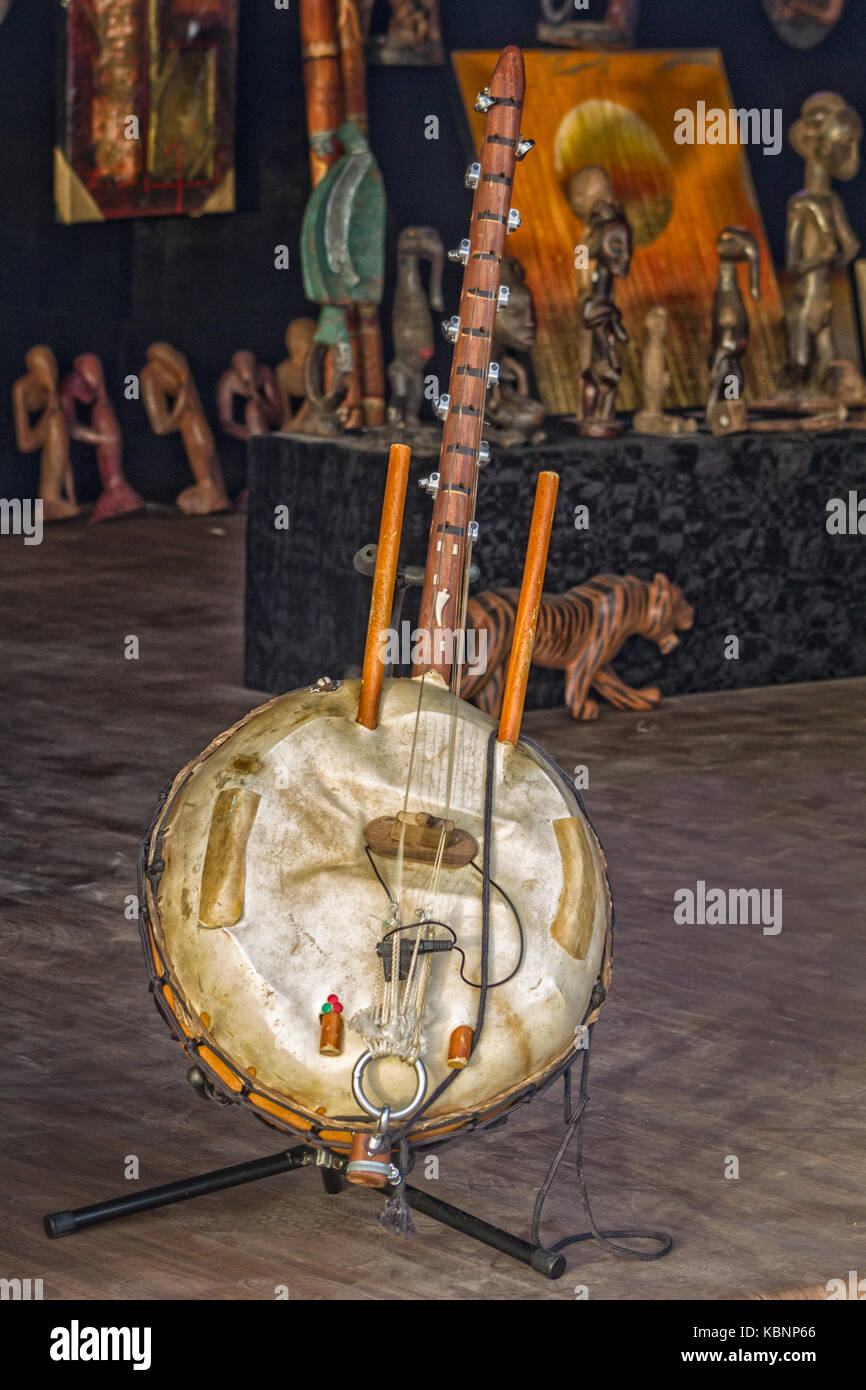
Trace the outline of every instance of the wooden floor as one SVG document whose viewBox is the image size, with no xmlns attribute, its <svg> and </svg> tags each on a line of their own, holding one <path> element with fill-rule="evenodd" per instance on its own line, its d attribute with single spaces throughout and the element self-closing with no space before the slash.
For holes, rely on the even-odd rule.
<svg viewBox="0 0 866 1390">
<path fill-rule="evenodd" d="M 561 711 L 531 715 L 527 727 L 568 767 L 589 766 L 587 802 L 608 854 L 617 912 L 614 988 L 596 1031 L 585 1166 L 596 1216 L 602 1226 L 650 1226 L 673 1234 L 675 1252 L 655 1265 L 622 1261 L 591 1245 L 577 1247 L 566 1276 L 555 1285 L 425 1218 L 405 1244 L 377 1226 L 378 1196 L 356 1192 L 328 1198 L 314 1171 L 269 1180 L 49 1243 L 41 1233 L 41 1214 L 131 1190 L 123 1164 L 136 1154 L 143 1187 L 280 1149 L 281 1137 L 242 1113 L 200 1103 L 185 1082 L 183 1057 L 152 1007 L 134 921 L 125 916 L 126 897 L 135 893 L 136 848 L 159 792 L 178 767 L 258 700 L 241 685 L 243 520 L 151 516 L 95 527 L 74 523 L 48 531 L 41 547 L 3 537 L 0 773 L 3 838 L 0 949 L 4 977 L 1 1277 L 43 1278 L 45 1298 L 271 1299 L 280 1284 L 296 1299 L 571 1299 L 582 1284 L 593 1299 L 820 1297 L 828 1279 L 866 1268 L 866 1200 L 864 1196 L 864 817 L 866 680 L 675 699 L 650 716 L 604 712 L 595 726 L 574 723 Z M 549 1093 L 497 1131 L 440 1149 L 437 1195 L 524 1234 L 535 1190 L 558 1138 L 559 1094 Z M 711 886 L 782 889 L 783 930 L 772 937 L 756 926 L 678 926 L 673 920 L 674 892 L 701 879 Z M 569 1171 L 550 1201 L 549 1241 L 582 1226 Z M 123 659 L 128 636 L 139 638 L 140 660 Z M 730 1154 L 739 1160 L 739 1179 L 724 1178 Z"/>
</svg>

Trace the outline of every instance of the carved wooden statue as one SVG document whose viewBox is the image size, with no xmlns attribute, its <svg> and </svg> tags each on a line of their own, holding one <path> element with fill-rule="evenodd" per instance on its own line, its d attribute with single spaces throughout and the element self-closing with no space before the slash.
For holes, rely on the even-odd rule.
<svg viewBox="0 0 866 1390">
<path fill-rule="evenodd" d="M 705 420 L 714 434 L 724 434 L 745 429 L 747 424 L 745 403 L 743 399 L 744 379 L 742 360 L 749 343 L 749 319 L 737 279 L 738 265 L 748 262 L 750 294 L 753 300 L 760 299 L 760 247 L 754 234 L 742 227 L 728 226 L 720 232 L 716 245 L 719 261 L 718 278 L 713 300 L 710 354 L 708 360 L 711 378 Z"/>
<path fill-rule="evenodd" d="M 535 344 L 537 324 L 534 302 L 522 265 L 515 257 L 507 256 L 503 258 L 502 283 L 509 291 L 507 303 L 497 312 L 494 328 L 493 356 L 499 364 L 499 380 L 489 393 L 485 416 L 485 427 L 489 440 L 507 447 L 524 444 L 531 439 L 533 443 L 540 443 L 545 437 L 540 428 L 545 414 L 544 404 L 530 396 L 528 371 L 521 355 L 529 352 Z"/>
<path fill-rule="evenodd" d="M 572 212 L 581 224 L 581 239 L 575 247 L 575 263 L 577 294 L 577 320 L 575 330 L 578 361 L 581 375 L 589 367 L 592 341 L 592 333 L 584 324 L 584 305 L 591 292 L 594 264 L 589 258 L 589 248 L 586 240 L 593 206 L 599 201 L 614 202 L 614 197 L 610 177 L 602 166 L 584 166 L 571 176 L 567 189 L 567 199 Z M 578 418 L 582 417 L 582 402 L 578 408 Z"/>
<path fill-rule="evenodd" d="M 847 0 L 763 0 L 764 8 L 778 37 L 791 46 L 800 49 L 811 48 L 823 41 L 841 17 Z"/>
<path fill-rule="evenodd" d="M 670 381 L 670 374 L 667 368 L 665 344 L 668 322 L 667 309 L 657 304 L 648 311 L 645 320 L 647 338 L 642 359 L 643 397 L 643 408 L 633 416 L 633 429 L 639 433 L 657 436 L 668 436 L 694 432 L 697 428 L 697 422 L 693 419 L 665 414 L 663 410 L 664 396 Z"/>
<path fill-rule="evenodd" d="M 78 514 L 70 461 L 68 427 L 59 392 L 57 363 L 51 347 L 41 345 L 28 350 L 25 359 L 27 371 L 13 386 L 13 404 L 16 438 L 19 450 L 25 453 L 41 450 L 39 489 L 44 521 L 57 521 L 70 518 Z M 30 419 L 34 414 L 39 417 L 35 422 Z"/>
<path fill-rule="evenodd" d="M 602 20 L 591 17 L 581 17 L 575 12 L 588 9 L 587 0 L 580 4 L 573 0 L 541 0 L 542 19 L 537 26 L 537 37 L 541 42 L 577 48 L 630 48 L 634 45 L 639 0 L 607 0 Z"/>
<path fill-rule="evenodd" d="M 277 388 L 282 407 L 282 419 L 281 428 L 285 431 L 296 429 L 302 425 L 309 410 L 304 377 L 305 364 L 312 350 L 316 327 L 315 319 L 303 317 L 292 320 L 287 327 L 285 341 L 289 356 L 277 365 L 276 372 Z"/>
<path fill-rule="evenodd" d="M 622 374 L 619 346 L 630 341 L 615 301 L 615 281 L 628 275 L 632 252 L 631 228 L 620 204 L 600 199 L 595 201 L 590 212 L 588 244 L 590 257 L 595 261 L 590 292 L 583 305 L 583 322 L 591 333 L 589 365 L 582 374 L 582 418 L 577 422 L 580 434 L 602 437 L 617 437 L 624 427 L 615 418 L 616 397 Z"/>
<path fill-rule="evenodd" d="M 391 0 L 391 14 L 386 35 L 369 38 L 370 23 L 374 7 L 374 0 L 361 0 L 360 8 L 363 31 L 368 38 L 367 53 L 369 62 L 397 66 L 425 66 L 442 65 L 446 60 L 441 36 L 440 0 Z"/>
<path fill-rule="evenodd" d="M 282 406 L 278 395 L 275 374 L 270 367 L 258 363 L 254 354 L 246 349 L 233 353 L 231 366 L 221 375 L 217 389 L 217 408 L 220 425 L 226 434 L 244 441 L 255 435 L 267 434 L 282 421 Z M 235 398 L 243 400 L 244 424 L 239 423 L 235 417 Z"/>
<path fill-rule="evenodd" d="M 94 446 L 102 490 L 89 520 L 94 523 L 135 512 L 144 506 L 143 498 L 127 483 L 122 466 L 122 434 L 117 415 L 107 392 L 102 364 L 98 356 L 87 353 L 75 358 L 72 372 L 65 377 L 61 387 L 61 398 L 71 439 Z M 77 404 L 91 407 L 90 423 L 86 423 L 78 417 Z"/>
<path fill-rule="evenodd" d="M 574 717 L 585 720 L 597 718 L 599 704 L 588 696 L 591 688 L 619 709 L 646 710 L 659 706 L 662 697 L 658 687 L 631 689 L 615 674 L 610 664 L 626 640 L 638 635 L 656 643 L 661 653 L 666 655 L 678 645 L 677 631 L 692 628 L 694 613 L 677 586 L 658 572 L 650 583 L 631 576 L 601 575 L 560 595 L 542 596 L 532 657 L 533 665 L 565 671 L 565 701 Z M 469 599 L 467 628 L 488 634 L 486 670 L 465 674 L 460 693 L 490 715 L 499 716 L 515 619 L 518 589 L 487 591 Z M 481 638 L 475 639 L 476 652 Z"/>
<path fill-rule="evenodd" d="M 392 332 L 395 355 L 387 370 L 392 393 L 388 411 L 388 422 L 404 431 L 417 430 L 424 388 L 424 370 L 434 352 L 433 329 L 430 306 L 439 311 L 443 310 L 442 279 L 445 252 L 440 234 L 433 227 L 407 227 L 400 233 L 397 250 L 397 277 L 392 316 Z M 429 301 L 421 279 L 419 262 L 426 259 L 430 264 Z"/>
<path fill-rule="evenodd" d="M 212 433 L 208 424 L 186 358 L 168 343 L 154 343 L 147 349 L 148 360 L 141 373 L 142 396 L 152 428 L 158 436 L 179 431 L 196 482 L 179 494 L 175 501 L 184 514 L 195 515 L 227 510 L 229 503 Z"/>
<path fill-rule="evenodd" d="M 832 189 L 832 180 L 852 180 L 859 170 L 859 144 L 863 129 L 859 115 L 838 94 L 823 92 L 809 97 L 803 104 L 800 117 L 790 129 L 790 144 L 805 159 L 805 186 L 790 199 L 787 212 L 786 265 L 798 279 L 786 313 L 787 360 L 777 379 L 781 390 L 809 396 L 833 383 L 826 381 L 831 362 L 839 360 L 834 341 L 831 272 L 835 267 L 847 265 L 857 254 L 860 244 L 849 224 L 840 198 Z"/>
</svg>

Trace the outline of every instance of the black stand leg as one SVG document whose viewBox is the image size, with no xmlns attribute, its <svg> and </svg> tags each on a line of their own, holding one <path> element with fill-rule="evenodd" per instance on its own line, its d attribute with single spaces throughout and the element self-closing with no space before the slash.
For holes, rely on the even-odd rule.
<svg viewBox="0 0 866 1390">
<path fill-rule="evenodd" d="M 346 1157 L 314 1146 L 299 1145 L 264 1158 L 236 1165 L 72 1211 L 63 1211 L 45 1215 L 43 1223 L 46 1234 L 53 1239 L 83 1230 L 88 1227 L 307 1166 L 319 1166 L 328 1192 L 338 1192 L 344 1181 L 342 1175 L 348 1162 Z M 410 1207 L 531 1267 L 549 1279 L 558 1279 L 567 1265 L 564 1257 L 506 1232 L 427 1193 L 407 1185 L 404 1194 Z"/>
<path fill-rule="evenodd" d="M 167 1205 L 293 1170 L 315 1161 L 316 1150 L 304 1145 L 263 1158 L 247 1162 L 71 1211 L 62 1211 L 46 1215 L 42 1220 L 46 1234 L 52 1239 L 79 1231 L 91 1226 Z"/>
</svg>

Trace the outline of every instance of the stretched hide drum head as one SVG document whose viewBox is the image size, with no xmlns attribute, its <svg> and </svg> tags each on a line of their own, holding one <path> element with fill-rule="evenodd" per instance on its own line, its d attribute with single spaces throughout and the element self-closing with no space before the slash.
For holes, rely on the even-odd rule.
<svg viewBox="0 0 866 1390">
<path fill-rule="evenodd" d="M 416 721 L 418 680 L 386 680 L 378 728 L 371 731 L 355 722 L 360 682 L 349 680 L 334 689 L 297 691 L 264 705 L 218 739 L 176 777 L 147 841 L 143 925 L 157 1003 L 211 1083 L 281 1127 L 341 1148 L 353 1130 L 372 1127 L 352 1094 L 351 1071 L 366 1045 L 354 1019 L 372 1006 L 382 968 L 377 949 L 389 901 L 365 851 L 365 826 L 402 810 Z M 410 1133 L 410 1141 L 455 1131 L 493 1116 L 554 1078 L 574 1055 L 581 1026 L 604 996 L 610 961 L 610 897 L 602 851 L 571 784 L 537 750 L 496 745 L 490 873 L 518 912 L 524 937 L 502 892 L 491 891 L 489 981 L 482 1037 L 469 1062 Z M 420 1052 L 429 1076 L 428 1095 L 446 1078 L 450 1035 L 461 1025 L 475 1026 L 480 991 L 461 979 L 461 956 L 450 950 L 433 955 Z M 439 676 L 426 676 L 409 808 L 441 816 L 445 797 L 452 698 Z M 487 744 L 495 721 L 460 701 L 450 817 L 482 847 Z M 454 929 L 470 982 L 481 980 L 481 874 L 469 864 L 442 871 L 433 915 Z M 381 1104 L 404 1106 L 415 1088 L 414 1070 L 396 1059 L 382 1059 L 369 1069 L 370 1090 Z M 340 999 L 344 1027 L 341 1055 L 320 1054 L 320 1011 L 329 996 Z M 428 911 L 430 867 L 405 862 L 403 904 Z M 380 874 L 390 884 L 396 861 L 373 856 Z"/>
</svg>

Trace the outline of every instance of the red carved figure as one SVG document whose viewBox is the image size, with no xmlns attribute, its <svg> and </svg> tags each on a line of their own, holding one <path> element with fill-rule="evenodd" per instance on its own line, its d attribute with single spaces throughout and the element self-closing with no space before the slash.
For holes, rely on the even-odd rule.
<svg viewBox="0 0 866 1390">
<path fill-rule="evenodd" d="M 90 517 L 91 523 L 121 516 L 143 508 L 143 500 L 125 479 L 122 467 L 122 435 L 117 416 L 106 390 L 102 363 L 95 354 L 82 354 L 75 359 L 73 371 L 66 376 L 61 386 L 61 399 L 71 439 L 95 446 L 98 469 L 103 490 Z M 77 415 L 76 403 L 91 407 L 90 424 L 84 423 Z"/>
</svg>

